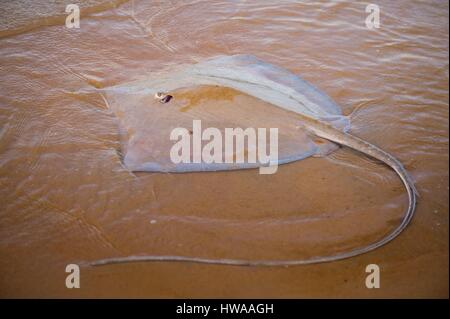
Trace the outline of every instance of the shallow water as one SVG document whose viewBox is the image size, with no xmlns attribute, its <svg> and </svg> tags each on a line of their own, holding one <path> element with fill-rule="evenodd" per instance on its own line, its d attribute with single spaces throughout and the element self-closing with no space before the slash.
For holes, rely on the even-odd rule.
<svg viewBox="0 0 450 319">
<path fill-rule="evenodd" d="M 80 30 L 63 27 L 65 1 L 16 1 L 0 10 L 0 124 L 0 167 L 1 189 L 0 223 L 0 296 L 33 296 L 276 297 L 448 297 L 448 1 L 381 1 L 381 29 L 369 30 L 364 26 L 366 4 L 340 1 L 327 3 L 286 1 L 256 3 L 245 1 L 135 1 L 86 1 L 88 15 L 82 16 Z M 65 265 L 109 257 L 137 254 L 174 254 L 215 258 L 294 259 L 345 251 L 377 240 L 397 226 L 407 204 L 405 192 L 397 176 L 384 166 L 343 147 L 326 158 L 310 158 L 280 167 L 275 175 L 259 175 L 256 170 L 230 172 L 175 174 L 141 173 L 133 175 L 123 167 L 118 121 L 99 94 L 87 93 L 92 87 L 102 88 L 144 78 L 149 74 L 180 63 L 194 63 L 218 54 L 250 54 L 299 74 L 332 97 L 351 118 L 351 132 L 395 155 L 413 176 L 420 195 L 416 216 L 405 232 L 387 246 L 365 255 L 338 262 L 298 267 L 260 269 L 169 263 L 115 265 L 101 268 L 81 268 L 81 290 L 65 289 Z M 207 100 L 232 105 L 234 100 L 259 108 L 262 102 L 246 95 L 220 90 L 209 93 Z M 365 288 L 365 265 L 375 263 L 381 267 L 381 290 Z"/>
</svg>

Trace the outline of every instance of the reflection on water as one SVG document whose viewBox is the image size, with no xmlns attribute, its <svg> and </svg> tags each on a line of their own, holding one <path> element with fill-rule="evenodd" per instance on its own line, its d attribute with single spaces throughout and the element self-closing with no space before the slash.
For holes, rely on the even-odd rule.
<svg viewBox="0 0 450 319">
<path fill-rule="evenodd" d="M 82 269 L 82 288 L 70 295 L 93 296 L 143 296 L 188 297 L 291 296 L 448 296 L 448 2 L 381 1 L 381 29 L 369 30 L 365 27 L 365 4 L 341 1 L 328 3 L 287 1 L 277 2 L 221 1 L 134 1 L 125 2 L 89 1 L 79 29 L 67 29 L 63 26 L 65 1 L 12 1 L 0 9 L 0 124 L 0 175 L 1 185 L 0 228 L 0 292 L 2 296 L 64 296 L 69 293 L 64 286 L 65 264 L 108 257 L 144 253 L 216 257 L 290 259 L 346 250 L 377 240 L 397 225 L 406 206 L 406 197 L 399 179 L 385 167 L 344 148 L 325 158 L 312 158 L 280 167 L 275 175 L 259 175 L 255 170 L 198 174 L 132 174 L 122 166 L 121 137 L 116 116 L 109 111 L 102 96 L 92 92 L 91 87 L 105 87 L 147 77 L 150 73 L 183 63 L 193 63 L 218 54 L 250 54 L 299 74 L 332 97 L 351 118 L 353 133 L 377 145 L 399 158 L 414 178 L 421 196 L 415 219 L 405 233 L 389 245 L 370 254 L 336 263 L 284 269 L 261 269 L 171 264 L 141 264 Z M 370 291 L 363 286 L 365 264 L 378 263 L 382 269 L 383 289 Z M 247 99 L 249 106 L 260 107 L 260 101 L 239 95 L 233 98 Z"/>
</svg>

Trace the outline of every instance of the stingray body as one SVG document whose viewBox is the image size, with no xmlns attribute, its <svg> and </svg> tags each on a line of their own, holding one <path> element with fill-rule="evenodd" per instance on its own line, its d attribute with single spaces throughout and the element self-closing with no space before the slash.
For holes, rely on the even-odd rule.
<svg viewBox="0 0 450 319">
<path fill-rule="evenodd" d="M 342 115 L 339 107 L 328 96 L 297 76 L 283 69 L 259 60 L 255 56 L 243 55 L 216 57 L 194 65 L 174 67 L 161 72 L 152 74 L 149 78 L 108 88 L 106 92 L 109 105 L 119 118 L 121 127 L 126 140 L 122 143 L 124 151 L 124 165 L 132 171 L 158 171 L 175 172 L 228 170 L 258 167 L 251 163 L 232 164 L 172 163 L 169 157 L 171 144 L 167 137 L 175 127 L 191 127 L 193 120 L 201 120 L 204 127 L 214 127 L 222 129 L 240 127 L 279 127 L 279 165 L 311 156 L 326 154 L 337 148 L 335 144 L 322 141 L 315 143 L 309 132 L 299 127 L 303 124 L 298 118 L 292 117 L 292 113 L 306 116 L 325 122 L 342 131 L 347 131 L 349 127 L 349 119 Z M 182 104 L 177 104 L 184 96 L 193 95 L 199 96 L 207 91 L 206 86 L 231 88 L 259 99 L 267 103 L 258 105 L 258 109 L 248 105 L 246 101 L 234 101 L 233 105 L 222 106 L 219 100 L 209 104 L 204 103 L 186 111 L 187 107 Z M 169 107 L 161 108 L 160 99 L 153 98 L 161 92 L 168 92 L 175 97 Z"/>
<path fill-rule="evenodd" d="M 171 144 L 169 139 L 170 131 L 176 127 L 188 127 L 194 119 L 201 119 L 206 125 L 223 129 L 227 127 L 276 127 L 280 129 L 279 148 L 279 164 L 302 159 L 307 157 L 327 154 L 341 145 L 349 147 L 381 161 L 393 169 L 401 179 L 406 188 L 409 204 L 402 221 L 390 234 L 375 243 L 344 253 L 328 256 L 319 256 L 304 260 L 259 260 L 209 259 L 185 256 L 130 256 L 95 261 L 93 265 L 127 262 L 148 261 L 177 261 L 248 266 L 282 266 L 306 264 L 333 261 L 358 255 L 380 247 L 399 235 L 412 219 L 416 204 L 416 190 L 407 172 L 396 158 L 374 145 L 349 134 L 350 123 L 348 117 L 342 115 L 340 108 L 325 94 L 299 77 L 286 70 L 264 62 L 251 55 L 218 56 L 193 65 L 174 67 L 161 72 L 152 74 L 149 78 L 104 89 L 108 105 L 118 117 L 123 138 L 124 163 L 127 168 L 133 171 L 158 171 L 173 172 L 229 170 L 258 167 L 258 164 L 225 164 L 184 163 L 174 164 L 169 158 Z M 236 98 L 231 106 L 217 101 L 213 104 L 197 103 L 191 108 L 190 100 L 199 98 L 210 87 L 224 87 L 245 93 L 262 101 L 257 110 L 254 105 L 250 105 Z M 162 104 L 153 97 L 159 92 L 169 92 L 173 98 L 168 104 Z M 226 99 L 230 91 L 220 97 Z"/>
</svg>

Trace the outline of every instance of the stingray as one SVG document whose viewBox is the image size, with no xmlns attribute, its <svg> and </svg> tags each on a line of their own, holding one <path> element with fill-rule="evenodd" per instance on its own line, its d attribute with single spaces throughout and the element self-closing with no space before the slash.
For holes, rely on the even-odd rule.
<svg viewBox="0 0 450 319">
<path fill-rule="evenodd" d="M 409 202 L 401 222 L 396 228 L 383 238 L 366 246 L 342 253 L 299 260 L 268 260 L 212 259 L 187 256 L 156 255 L 119 257 L 94 261 L 91 265 L 100 265 L 129 262 L 158 261 L 173 261 L 244 266 L 285 266 L 328 262 L 356 256 L 373 250 L 388 243 L 400 234 L 411 221 L 415 209 L 417 192 L 411 178 L 400 162 L 393 156 L 376 146 L 349 133 L 350 125 L 349 117 L 343 115 L 339 106 L 326 94 L 291 72 L 260 60 L 252 55 L 216 56 L 193 65 L 173 66 L 140 80 L 101 89 L 108 107 L 118 116 L 122 140 L 123 164 L 132 171 L 173 172 L 198 172 L 255 168 L 262 164 L 254 163 L 174 163 L 169 159 L 170 148 L 173 144 L 168 137 L 175 127 L 191 127 L 193 120 L 200 119 L 205 126 L 216 127 L 222 130 L 227 127 L 279 127 L 279 153 L 277 165 L 299 160 L 312 156 L 324 156 L 341 146 L 348 147 L 384 163 L 396 172 L 405 186 Z M 232 96 L 236 90 L 262 101 L 256 105 Z M 200 103 L 203 96 L 211 96 L 215 91 L 218 97 L 213 103 Z M 166 97 L 159 92 L 167 94 L 164 105 L 158 97 Z M 233 101 L 232 105 L 222 102 L 227 99 Z"/>
</svg>

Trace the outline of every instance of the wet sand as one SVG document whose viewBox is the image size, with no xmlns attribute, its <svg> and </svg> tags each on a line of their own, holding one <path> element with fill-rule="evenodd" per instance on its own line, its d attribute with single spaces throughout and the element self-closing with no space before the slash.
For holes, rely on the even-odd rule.
<svg viewBox="0 0 450 319">
<path fill-rule="evenodd" d="M 26 29 L 26 24 L 1 24 L 0 39 L 0 182 L 0 297 L 431 297 L 448 297 L 448 2 L 381 1 L 381 29 L 369 30 L 365 27 L 365 5 L 351 2 L 254 4 L 247 2 L 130 1 L 120 5 L 93 1 L 92 12 L 81 20 L 81 29 L 67 29 L 57 20 L 48 26 L 49 17 L 37 21 L 37 27 Z M 139 79 L 173 64 L 192 63 L 218 54 L 250 54 L 299 74 L 332 97 L 351 118 L 353 134 L 377 145 L 397 157 L 411 174 L 420 193 L 419 204 L 411 226 L 393 242 L 371 253 L 334 263 L 284 268 L 248 268 L 174 263 L 131 264 L 81 268 L 81 289 L 66 289 L 64 266 L 103 258 L 139 254 L 174 254 L 214 258 L 289 259 L 344 251 L 376 241 L 398 225 L 408 202 L 399 178 L 388 168 L 344 147 L 324 158 L 311 158 L 281 166 L 275 175 L 259 175 L 257 170 L 179 174 L 147 173 L 132 174 L 121 165 L 122 149 L 117 118 L 106 106 L 101 96 L 87 89 L 105 87 Z M 201 100 L 189 97 L 191 109 L 202 103 L 244 103 L 257 109 L 263 102 L 251 97 L 226 90 L 203 91 Z M 381 267 L 381 289 L 365 288 L 365 266 L 374 263 Z M 50 16 L 57 17 L 62 3 L 57 1 Z M 23 21 L 33 18 L 23 13 Z"/>
</svg>

